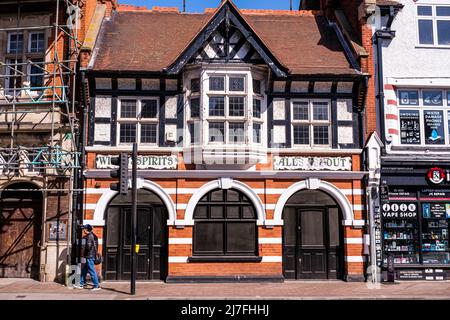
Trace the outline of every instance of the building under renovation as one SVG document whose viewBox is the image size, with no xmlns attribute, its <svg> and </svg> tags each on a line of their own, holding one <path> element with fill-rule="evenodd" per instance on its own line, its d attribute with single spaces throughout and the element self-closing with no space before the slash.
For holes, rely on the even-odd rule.
<svg viewBox="0 0 450 320">
<path fill-rule="evenodd" d="M 77 62 L 82 40 L 87 30 L 83 22 L 92 16 L 96 1 L 77 0 L 22 0 L 18 1 L 1 1 L 0 6 L 0 204 L 0 277 L 32 278 L 44 281 L 63 280 L 70 256 L 71 222 L 77 183 L 75 179 L 79 165 L 76 139 L 79 129 L 76 113 Z"/>
</svg>

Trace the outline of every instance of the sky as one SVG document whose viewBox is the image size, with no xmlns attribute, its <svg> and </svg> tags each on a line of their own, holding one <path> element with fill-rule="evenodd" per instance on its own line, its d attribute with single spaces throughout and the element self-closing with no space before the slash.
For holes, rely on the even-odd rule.
<svg viewBox="0 0 450 320">
<path fill-rule="evenodd" d="M 285 10 L 289 10 L 290 6 L 290 0 L 234 0 L 234 2 L 240 9 L 264 9 Z M 183 0 L 118 0 L 118 4 L 130 4 L 140 6 L 146 6 L 149 10 L 154 6 L 172 7 L 177 6 L 182 10 L 182 6 Z M 186 10 L 189 12 L 203 12 L 205 8 L 217 8 L 222 0 L 186 0 Z M 292 0 L 294 10 L 298 10 L 300 0 Z"/>
</svg>

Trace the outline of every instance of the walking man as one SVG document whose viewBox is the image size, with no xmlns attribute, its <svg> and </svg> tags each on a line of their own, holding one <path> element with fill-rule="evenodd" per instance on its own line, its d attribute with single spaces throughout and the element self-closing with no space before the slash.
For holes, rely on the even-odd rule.
<svg viewBox="0 0 450 320">
<path fill-rule="evenodd" d="M 87 224 L 88 225 L 83 226 L 83 238 L 85 242 L 83 253 L 83 256 L 86 260 L 83 268 L 81 274 L 80 280 L 80 284 L 73 286 L 77 289 L 83 289 L 86 283 L 86 277 L 88 273 L 89 273 L 94 286 L 90 291 L 96 291 L 101 289 L 99 285 L 98 277 L 95 268 L 95 262 L 97 251 L 97 245 L 93 229 L 91 225 Z"/>
</svg>

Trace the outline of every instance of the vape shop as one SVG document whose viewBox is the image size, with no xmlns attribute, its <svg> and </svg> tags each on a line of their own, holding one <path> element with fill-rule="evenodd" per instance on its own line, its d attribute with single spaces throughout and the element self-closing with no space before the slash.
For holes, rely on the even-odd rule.
<svg viewBox="0 0 450 320">
<path fill-rule="evenodd" d="M 378 227 L 377 236 L 377 257 L 380 266 L 385 270 L 389 259 L 393 260 L 397 273 L 397 278 L 407 280 L 441 280 L 450 279 L 450 257 L 449 238 L 450 216 L 450 188 L 449 169 L 440 167 L 422 168 L 412 168 L 385 168 L 380 192 L 381 208 L 377 223 Z"/>
</svg>

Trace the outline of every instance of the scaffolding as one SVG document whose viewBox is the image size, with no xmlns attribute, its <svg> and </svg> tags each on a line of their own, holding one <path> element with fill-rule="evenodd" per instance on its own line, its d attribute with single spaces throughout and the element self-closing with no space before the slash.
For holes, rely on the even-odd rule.
<svg viewBox="0 0 450 320">
<path fill-rule="evenodd" d="M 67 188 L 70 193 L 73 184 L 74 169 L 80 168 L 76 139 L 75 138 L 79 128 L 76 106 L 77 62 L 82 43 L 78 41 L 78 25 L 82 18 L 85 0 L 24 0 L 10 1 L 2 1 L 1 5 L 17 5 L 16 26 L 0 29 L 8 37 L 4 63 L 0 58 L 0 124 L 6 128 L 1 128 L 2 140 L 0 144 L 0 173 L 7 177 L 34 175 L 45 177 L 50 176 L 63 176 L 72 179 Z M 46 2 L 51 8 L 48 20 L 50 24 L 38 25 L 22 25 L 22 20 L 30 12 L 22 13 L 21 8 Z M 26 136 L 27 129 L 29 133 L 40 132 L 47 136 L 43 145 L 29 145 L 25 138 L 18 139 L 18 134 L 22 133 Z M 25 41 L 24 33 L 28 34 L 28 41 Z"/>
</svg>

